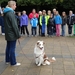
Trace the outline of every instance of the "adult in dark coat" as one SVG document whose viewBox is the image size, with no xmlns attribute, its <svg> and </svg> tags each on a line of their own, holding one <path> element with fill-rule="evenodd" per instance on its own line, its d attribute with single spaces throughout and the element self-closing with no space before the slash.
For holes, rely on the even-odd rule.
<svg viewBox="0 0 75 75">
<path fill-rule="evenodd" d="M 0 19 L 1 31 L 2 35 L 5 35 L 5 32 L 4 23 L 3 12 L 0 17 Z"/>
<path fill-rule="evenodd" d="M 18 66 L 22 64 L 16 62 L 15 51 L 17 38 L 18 39 L 21 37 L 18 29 L 17 21 L 15 16 L 14 11 L 16 7 L 16 2 L 14 1 L 10 1 L 9 0 L 8 5 L 4 10 L 3 13 L 4 11 L 4 19 L 5 33 L 5 38 L 7 42 L 6 51 L 6 55 L 5 60 L 6 64 L 10 64 L 9 63 L 14 66 Z"/>
<path fill-rule="evenodd" d="M 72 29 L 74 20 L 74 16 L 72 11 L 69 11 L 69 16 L 67 16 L 67 19 L 68 31 L 69 36 L 72 36 Z"/>
</svg>

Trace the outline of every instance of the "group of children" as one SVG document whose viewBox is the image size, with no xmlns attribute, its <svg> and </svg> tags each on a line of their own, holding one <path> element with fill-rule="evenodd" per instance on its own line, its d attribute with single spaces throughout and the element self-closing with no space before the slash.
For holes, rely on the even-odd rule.
<svg viewBox="0 0 75 75">
<path fill-rule="evenodd" d="M 18 27 L 21 34 L 21 35 L 25 35 L 25 30 L 27 34 L 28 37 L 30 34 L 28 28 L 29 22 L 31 26 L 31 34 L 32 36 L 36 36 L 37 34 L 37 28 L 38 26 L 38 30 L 39 36 L 40 36 L 44 37 L 46 32 L 46 28 L 47 30 L 47 35 L 52 37 L 53 35 L 60 36 L 60 35 L 65 36 L 66 24 L 68 25 L 68 33 L 71 37 L 72 33 L 72 29 L 74 25 L 74 36 L 75 34 L 75 16 L 72 11 L 69 11 L 69 15 L 67 17 L 66 12 L 62 12 L 62 16 L 60 16 L 58 11 L 55 9 L 53 9 L 52 13 L 49 9 L 46 14 L 46 10 L 39 11 L 39 13 L 36 13 L 36 11 L 34 8 L 31 13 L 30 12 L 29 17 L 26 13 L 26 11 L 22 11 L 22 15 L 21 12 L 18 12 L 16 16 L 16 13 L 15 15 L 17 22 Z M 4 26 L 3 19 L 3 15 L 1 15 L 0 18 L 0 25 L 2 25 L 2 32 L 4 35 Z M 62 30 L 62 33 L 60 33 L 60 30 Z"/>
<path fill-rule="evenodd" d="M 30 13 L 29 17 L 31 20 L 30 19 L 32 27 L 32 33 L 33 31 L 33 29 L 35 29 L 34 30 L 36 34 L 37 25 L 39 26 L 39 36 L 42 35 L 40 36 L 45 36 L 46 28 L 47 26 L 47 32 L 48 36 L 49 36 L 53 37 L 51 36 L 55 35 L 59 37 L 61 34 L 61 36 L 65 36 L 66 30 L 66 24 L 68 28 L 68 32 L 69 36 L 72 36 L 73 33 L 75 37 L 75 14 L 74 16 L 73 11 L 70 10 L 69 12 L 69 16 L 68 14 L 67 16 L 65 11 L 61 13 L 63 14 L 60 16 L 59 12 L 55 9 L 54 8 L 52 13 L 49 9 L 46 15 L 46 10 L 40 11 L 39 12 L 38 16 L 36 12 L 34 8 L 32 12 L 32 14 L 33 12 L 32 16 Z M 72 30 L 74 27 L 74 33 L 72 32 L 73 30 Z M 35 24 L 36 28 L 35 28 L 33 28 L 34 26 Z"/>
<path fill-rule="evenodd" d="M 47 14 L 46 15 L 46 10 L 40 11 L 39 12 L 38 16 L 36 12 L 34 8 L 31 15 L 31 13 L 29 14 L 30 22 L 30 23 L 32 27 L 32 35 L 35 36 L 36 35 L 36 30 L 38 25 L 39 27 L 39 36 L 43 36 L 44 37 L 45 36 L 46 28 L 47 26 L 47 32 L 48 36 L 52 36 L 56 34 L 56 36 L 60 36 L 60 26 L 62 23 L 62 19 L 57 10 L 56 12 L 56 9 L 53 9 L 53 13 L 52 14 L 50 10 L 49 9 Z M 33 34 L 33 30 L 35 33 L 35 34 Z"/>
<path fill-rule="evenodd" d="M 38 12 L 40 13 L 36 13 L 36 11 L 34 8 L 31 13 L 30 13 L 28 17 L 26 14 L 26 11 L 23 11 L 21 16 L 20 12 L 18 13 L 17 20 L 19 19 L 19 24 L 18 24 L 20 28 L 21 26 L 21 34 L 25 35 L 25 30 L 23 29 L 26 29 L 26 32 L 29 37 L 28 24 L 28 18 L 29 16 L 31 26 L 31 34 L 32 36 L 36 36 L 37 34 L 37 27 L 39 27 L 38 33 L 39 31 L 39 36 L 45 36 L 46 28 L 47 26 L 47 32 L 48 36 L 53 36 L 56 32 L 57 30 L 57 34 L 55 35 L 60 36 L 60 27 L 59 29 L 60 25 L 61 23 L 62 25 L 62 20 L 59 14 L 58 15 L 58 10 L 57 12 L 55 8 L 52 14 L 50 10 L 48 10 L 48 14 L 46 14 L 46 10 L 40 11 Z M 55 23 L 57 25 L 55 28 Z M 55 16 L 56 14 L 56 18 Z"/>
</svg>

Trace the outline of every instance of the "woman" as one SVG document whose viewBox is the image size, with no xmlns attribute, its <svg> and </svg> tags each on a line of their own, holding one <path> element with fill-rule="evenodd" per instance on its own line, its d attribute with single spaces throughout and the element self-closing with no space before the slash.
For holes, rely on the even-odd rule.
<svg viewBox="0 0 75 75">
<path fill-rule="evenodd" d="M 65 36 L 65 30 L 67 22 L 67 20 L 66 13 L 64 12 L 62 12 L 62 27 L 61 25 L 62 31 L 62 36 Z"/>
<path fill-rule="evenodd" d="M 38 12 L 37 14 L 35 9 L 34 8 L 30 14 L 29 13 L 29 17 L 31 20 L 34 16 L 35 14 L 37 19 L 39 17 Z"/>
<path fill-rule="evenodd" d="M 24 11 L 22 12 L 21 21 L 21 35 L 23 33 L 25 36 L 25 29 L 27 34 L 29 37 L 29 32 L 27 27 L 28 25 L 28 16 L 26 15 L 26 11 Z"/>
</svg>

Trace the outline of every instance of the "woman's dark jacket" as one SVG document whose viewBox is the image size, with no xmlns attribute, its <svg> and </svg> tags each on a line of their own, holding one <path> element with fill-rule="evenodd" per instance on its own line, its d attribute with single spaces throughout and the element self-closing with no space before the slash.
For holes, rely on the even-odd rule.
<svg viewBox="0 0 75 75">
<path fill-rule="evenodd" d="M 63 17 L 62 15 L 62 25 L 66 25 L 67 23 L 67 17 Z"/>
<path fill-rule="evenodd" d="M 5 33 L 5 39 L 8 41 L 14 41 L 20 38 L 20 34 L 18 28 L 17 22 L 13 9 L 9 7 L 6 7 L 3 12 L 4 12 L 4 19 Z"/>
<path fill-rule="evenodd" d="M 48 26 L 49 26 L 53 27 L 54 25 L 54 19 L 53 18 L 49 18 L 48 21 Z"/>
</svg>

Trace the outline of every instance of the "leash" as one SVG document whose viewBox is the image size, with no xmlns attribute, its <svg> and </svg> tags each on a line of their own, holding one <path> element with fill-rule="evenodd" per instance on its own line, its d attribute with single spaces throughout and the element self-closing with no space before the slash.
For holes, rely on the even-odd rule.
<svg viewBox="0 0 75 75">
<path fill-rule="evenodd" d="M 28 58 L 22 49 L 21 44 L 18 38 L 18 42 L 22 53 L 23 53 L 24 57 L 26 57 L 29 61 L 32 60 L 34 60 L 29 58 Z"/>
</svg>

